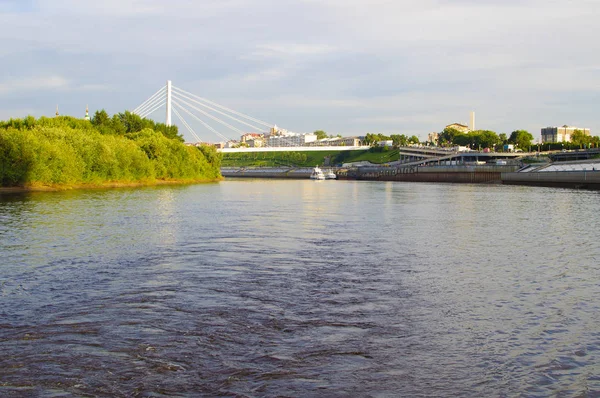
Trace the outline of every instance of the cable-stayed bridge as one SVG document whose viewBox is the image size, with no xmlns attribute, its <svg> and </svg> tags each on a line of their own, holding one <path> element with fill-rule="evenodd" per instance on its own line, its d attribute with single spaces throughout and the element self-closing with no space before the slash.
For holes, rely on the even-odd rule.
<svg viewBox="0 0 600 398">
<path fill-rule="evenodd" d="M 165 111 L 165 124 L 169 127 L 172 123 L 172 115 L 175 115 L 186 129 L 197 142 L 204 142 L 181 113 L 194 120 L 211 132 L 220 140 L 229 141 L 236 135 L 236 139 L 247 132 L 249 128 L 258 133 L 273 132 L 277 130 L 277 126 L 221 105 L 172 85 L 172 81 L 167 81 L 167 84 L 160 89 L 131 112 L 143 118 L 148 117 L 164 107 Z M 218 125 L 218 129 L 214 127 Z"/>
</svg>

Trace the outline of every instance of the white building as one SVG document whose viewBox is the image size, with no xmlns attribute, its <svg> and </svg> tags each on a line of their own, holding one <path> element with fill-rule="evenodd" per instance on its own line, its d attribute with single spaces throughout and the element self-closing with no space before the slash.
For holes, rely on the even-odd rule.
<svg viewBox="0 0 600 398">
<path fill-rule="evenodd" d="M 311 143 L 317 141 L 317 136 L 313 133 L 302 134 L 288 133 L 278 135 L 272 135 L 265 139 L 265 147 L 284 147 L 307 146 Z"/>
<path fill-rule="evenodd" d="M 590 137 L 591 133 L 589 128 L 581 128 L 570 126 L 564 125 L 561 127 L 547 127 L 541 129 L 541 133 L 542 143 L 571 142 L 571 137 L 575 130 L 580 130 L 586 135 Z"/>
</svg>

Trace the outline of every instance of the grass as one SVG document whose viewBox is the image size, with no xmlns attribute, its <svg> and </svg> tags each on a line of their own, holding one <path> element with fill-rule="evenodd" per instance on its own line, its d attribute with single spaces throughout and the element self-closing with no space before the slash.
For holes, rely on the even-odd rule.
<svg viewBox="0 0 600 398">
<path fill-rule="evenodd" d="M 372 148 L 368 150 L 339 151 L 341 150 L 321 151 L 273 152 L 222 153 L 221 167 L 279 167 L 283 166 L 298 167 L 313 167 L 316 165 L 340 165 L 344 163 L 367 161 L 376 164 L 382 164 L 398 160 L 399 156 L 398 150 L 382 148 Z"/>
</svg>

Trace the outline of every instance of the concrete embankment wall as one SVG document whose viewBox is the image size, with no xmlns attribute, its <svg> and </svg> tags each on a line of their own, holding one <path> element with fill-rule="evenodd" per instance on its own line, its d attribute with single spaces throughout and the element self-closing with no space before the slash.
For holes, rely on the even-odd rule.
<svg viewBox="0 0 600 398">
<path fill-rule="evenodd" d="M 424 182 L 463 183 L 488 183 L 495 182 L 500 183 L 501 179 L 501 172 L 514 171 L 517 166 L 477 166 L 461 165 L 459 166 L 436 166 L 397 168 L 385 168 L 381 167 L 373 168 L 362 168 L 341 172 L 340 179 L 374 180 L 387 181 Z"/>
<path fill-rule="evenodd" d="M 222 168 L 221 173 L 224 177 L 247 178 L 273 178 L 304 179 L 309 178 L 312 172 L 313 168 L 298 168 L 294 169 L 288 168 Z"/>
<path fill-rule="evenodd" d="M 423 167 L 419 166 L 399 168 L 391 167 L 363 167 L 347 169 L 343 168 L 333 169 L 339 179 L 391 181 L 424 182 L 467 183 L 478 183 L 501 182 L 501 172 L 515 171 L 516 166 L 479 166 L 462 165 L 458 166 L 433 166 Z M 302 179 L 309 178 L 313 168 L 222 168 L 221 172 L 224 177 L 255 178 L 295 178 Z"/>
<path fill-rule="evenodd" d="M 511 173 L 502 173 L 501 177 L 503 184 L 514 185 L 523 185 L 540 186 L 573 188 L 600 189 L 600 171 L 559 171 L 520 173 L 513 172 Z"/>
</svg>

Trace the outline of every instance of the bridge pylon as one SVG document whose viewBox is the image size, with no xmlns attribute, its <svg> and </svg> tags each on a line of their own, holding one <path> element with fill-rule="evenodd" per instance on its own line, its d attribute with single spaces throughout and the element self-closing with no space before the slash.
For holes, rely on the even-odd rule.
<svg viewBox="0 0 600 398">
<path fill-rule="evenodd" d="M 172 84 L 171 80 L 167 80 L 166 91 L 166 126 L 171 126 L 171 122 L 172 100 Z"/>
</svg>

